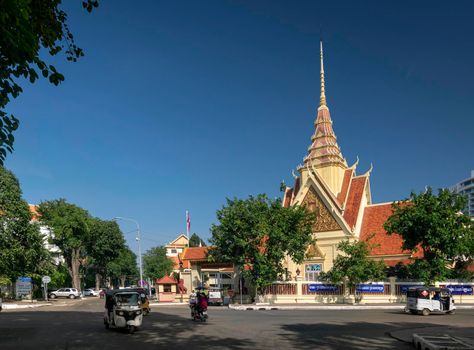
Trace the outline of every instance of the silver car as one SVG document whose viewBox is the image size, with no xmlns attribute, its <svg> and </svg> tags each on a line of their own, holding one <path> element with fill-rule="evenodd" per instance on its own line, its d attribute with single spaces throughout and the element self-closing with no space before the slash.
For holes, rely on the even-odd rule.
<svg viewBox="0 0 474 350">
<path fill-rule="evenodd" d="M 63 288 L 59 289 L 50 293 L 50 298 L 53 299 L 59 297 L 66 297 L 72 299 L 76 299 L 74 298 L 80 297 L 80 293 L 77 289 L 73 288 Z"/>
</svg>

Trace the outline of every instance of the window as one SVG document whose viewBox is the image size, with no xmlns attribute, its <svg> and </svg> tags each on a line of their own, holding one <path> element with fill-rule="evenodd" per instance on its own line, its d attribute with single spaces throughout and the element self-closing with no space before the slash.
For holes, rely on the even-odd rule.
<svg viewBox="0 0 474 350">
<path fill-rule="evenodd" d="M 170 293 L 172 292 L 171 285 L 172 284 L 164 284 L 163 286 L 165 294 L 166 293 Z"/>
<path fill-rule="evenodd" d="M 317 281 L 319 273 L 322 271 L 322 264 L 320 263 L 316 264 L 306 264 L 305 267 L 305 280 L 308 281 Z"/>
<path fill-rule="evenodd" d="M 171 249 L 171 254 L 177 254 L 177 249 Z"/>
</svg>

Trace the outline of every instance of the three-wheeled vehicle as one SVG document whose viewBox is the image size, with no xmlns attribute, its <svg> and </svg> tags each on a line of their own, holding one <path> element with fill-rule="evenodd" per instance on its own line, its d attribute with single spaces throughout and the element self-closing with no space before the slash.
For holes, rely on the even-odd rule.
<svg viewBox="0 0 474 350">
<path fill-rule="evenodd" d="M 137 291 L 131 290 L 122 290 L 110 290 L 106 292 L 105 299 L 104 322 L 105 328 L 113 327 L 118 328 L 125 328 L 129 333 L 133 333 L 137 328 L 141 326 L 143 318 L 143 312 L 141 306 L 141 295 Z"/>
<path fill-rule="evenodd" d="M 427 316 L 431 313 L 444 313 L 453 314 L 456 308 L 454 304 L 454 300 L 450 290 L 446 288 L 426 287 L 410 287 L 407 292 L 407 302 L 406 309 L 413 314 L 420 314 Z"/>
<path fill-rule="evenodd" d="M 141 306 L 143 313 L 144 316 L 148 315 L 150 312 L 151 311 L 150 304 L 148 296 L 148 290 L 147 290 L 143 288 L 136 288 L 132 289 L 127 289 L 136 291 L 140 294 Z"/>
</svg>

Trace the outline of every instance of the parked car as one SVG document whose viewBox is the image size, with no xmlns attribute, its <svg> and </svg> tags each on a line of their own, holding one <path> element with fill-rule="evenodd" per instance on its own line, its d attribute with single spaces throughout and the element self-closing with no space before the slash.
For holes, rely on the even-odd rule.
<svg viewBox="0 0 474 350">
<path fill-rule="evenodd" d="M 59 289 L 50 293 L 50 298 L 53 299 L 59 297 L 66 297 L 72 299 L 76 299 L 74 298 L 80 297 L 80 293 L 77 289 L 73 288 L 63 288 Z"/>
<path fill-rule="evenodd" d="M 95 290 L 91 288 L 87 288 L 89 289 L 85 289 L 83 293 L 85 297 L 86 296 L 99 296 L 99 292 L 100 292 L 99 290 Z"/>
<path fill-rule="evenodd" d="M 208 302 L 211 305 L 219 305 L 219 306 L 223 305 L 223 299 L 222 292 L 218 289 L 209 289 Z"/>
</svg>

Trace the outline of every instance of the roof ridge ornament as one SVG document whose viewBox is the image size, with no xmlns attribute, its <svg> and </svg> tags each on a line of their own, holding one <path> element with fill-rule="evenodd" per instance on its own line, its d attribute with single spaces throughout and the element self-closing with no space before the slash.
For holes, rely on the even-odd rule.
<svg viewBox="0 0 474 350">
<path fill-rule="evenodd" d="M 324 67 L 323 48 L 322 37 L 320 40 L 320 102 L 319 107 L 325 107 L 327 108 L 325 92 L 325 84 Z"/>
</svg>

